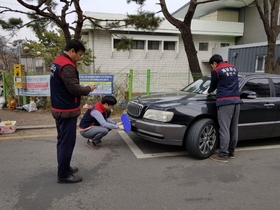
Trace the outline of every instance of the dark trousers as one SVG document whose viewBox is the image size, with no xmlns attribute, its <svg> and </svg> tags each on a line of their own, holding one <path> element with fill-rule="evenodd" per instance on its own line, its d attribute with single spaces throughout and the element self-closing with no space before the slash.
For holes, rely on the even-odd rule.
<svg viewBox="0 0 280 210">
<path fill-rule="evenodd" d="M 222 156 L 227 157 L 229 153 L 233 155 L 238 142 L 238 122 L 240 110 L 240 104 L 232 104 L 234 105 L 230 105 L 222 106 L 218 107 L 218 120 L 220 128 L 219 127 L 220 147 L 219 156 Z"/>
<path fill-rule="evenodd" d="M 57 136 L 57 156 L 58 168 L 58 172 L 57 174 L 59 178 L 64 178 L 72 174 L 70 166 L 72 155 L 76 141 L 77 118 L 71 118 L 69 119 L 58 119 L 56 120 Z"/>
</svg>

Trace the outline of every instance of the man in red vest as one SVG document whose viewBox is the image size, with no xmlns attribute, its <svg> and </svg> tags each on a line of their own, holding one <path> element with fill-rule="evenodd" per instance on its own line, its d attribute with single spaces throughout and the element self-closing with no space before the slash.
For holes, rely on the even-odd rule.
<svg viewBox="0 0 280 210">
<path fill-rule="evenodd" d="M 240 104 L 243 102 L 240 98 L 239 86 L 238 77 L 238 71 L 236 67 L 231 64 L 224 62 L 222 56 L 217 53 L 210 58 L 209 63 L 212 69 L 211 74 L 211 81 L 210 86 L 208 90 L 208 94 L 209 94 L 216 90 L 216 98 L 217 114 L 219 126 L 219 130 L 220 150 L 218 154 L 215 154 L 210 157 L 212 160 L 225 163 L 228 162 L 228 158 L 233 159 L 235 150 L 238 140 L 238 123 L 240 108 Z"/>
<path fill-rule="evenodd" d="M 81 114 L 80 107 L 80 100 L 82 95 L 86 96 L 96 88 L 93 84 L 85 87 L 80 85 L 79 80 L 79 74 L 76 68 L 76 62 L 79 61 L 85 50 L 85 48 L 81 42 L 76 39 L 72 39 L 67 44 L 62 54 L 60 55 L 54 60 L 50 70 L 50 79 L 51 101 L 51 111 L 56 123 L 57 133 L 57 150 L 58 172 L 57 174 L 59 183 L 74 183 L 82 181 L 82 177 L 72 175 L 78 171 L 78 167 L 71 167 L 70 164 L 76 140 L 77 117 Z"/>
</svg>

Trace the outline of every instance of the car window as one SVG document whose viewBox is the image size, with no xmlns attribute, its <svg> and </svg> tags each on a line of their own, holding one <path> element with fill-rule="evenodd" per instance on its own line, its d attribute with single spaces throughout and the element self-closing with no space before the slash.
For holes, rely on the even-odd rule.
<svg viewBox="0 0 280 210">
<path fill-rule="evenodd" d="M 274 78 L 272 79 L 274 84 L 275 89 L 276 97 L 280 97 L 280 79 Z"/>
<path fill-rule="evenodd" d="M 248 80 L 244 86 L 242 87 L 241 92 L 244 91 L 252 91 L 256 92 L 257 97 L 270 97 L 270 93 L 269 80 L 264 78 L 262 79 L 252 79 Z"/>
<path fill-rule="evenodd" d="M 211 78 L 210 75 L 208 76 L 204 76 L 196 81 L 190 84 L 181 90 L 181 91 L 188 92 L 196 93 L 201 94 L 206 94 L 209 88 L 211 82 Z M 239 75 L 238 80 L 240 81 L 242 78 L 243 77 Z M 216 94 L 216 89 L 215 91 L 210 94 L 214 95 Z"/>
<path fill-rule="evenodd" d="M 181 90 L 181 91 L 188 92 L 203 94 L 209 87 L 210 83 L 210 77 L 203 77 L 194 82 L 189 85 Z"/>
</svg>

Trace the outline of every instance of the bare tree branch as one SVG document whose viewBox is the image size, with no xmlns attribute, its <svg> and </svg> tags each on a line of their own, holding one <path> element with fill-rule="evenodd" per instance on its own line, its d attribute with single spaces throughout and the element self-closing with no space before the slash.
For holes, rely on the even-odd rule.
<svg viewBox="0 0 280 210">
<path fill-rule="evenodd" d="M 160 0 L 160 2 L 161 10 L 165 17 L 170 23 L 176 27 L 178 27 L 178 25 L 182 24 L 182 21 L 179 20 L 173 17 L 168 10 L 166 4 L 165 0 Z"/>
<path fill-rule="evenodd" d="M 76 30 L 75 31 L 74 38 L 81 38 L 81 33 L 83 25 L 84 20 L 83 15 L 83 11 L 80 6 L 79 2 L 81 1 L 79 0 L 72 0 L 71 3 L 71 4 L 74 3 L 74 7 L 77 15 Z"/>
<path fill-rule="evenodd" d="M 0 6 L 0 9 L 4 9 L 0 11 L 0 14 L 3 14 L 7 12 L 13 12 L 23 14 L 30 15 L 34 13 L 32 13 L 23 11 L 11 9 L 11 8 Z"/>
</svg>

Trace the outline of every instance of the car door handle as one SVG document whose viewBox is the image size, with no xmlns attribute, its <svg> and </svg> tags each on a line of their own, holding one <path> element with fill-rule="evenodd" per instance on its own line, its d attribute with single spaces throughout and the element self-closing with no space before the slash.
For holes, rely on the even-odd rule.
<svg viewBox="0 0 280 210">
<path fill-rule="evenodd" d="M 275 106 L 275 104 L 271 103 L 266 103 L 265 102 L 264 107 L 269 108 L 271 108 Z"/>
</svg>

